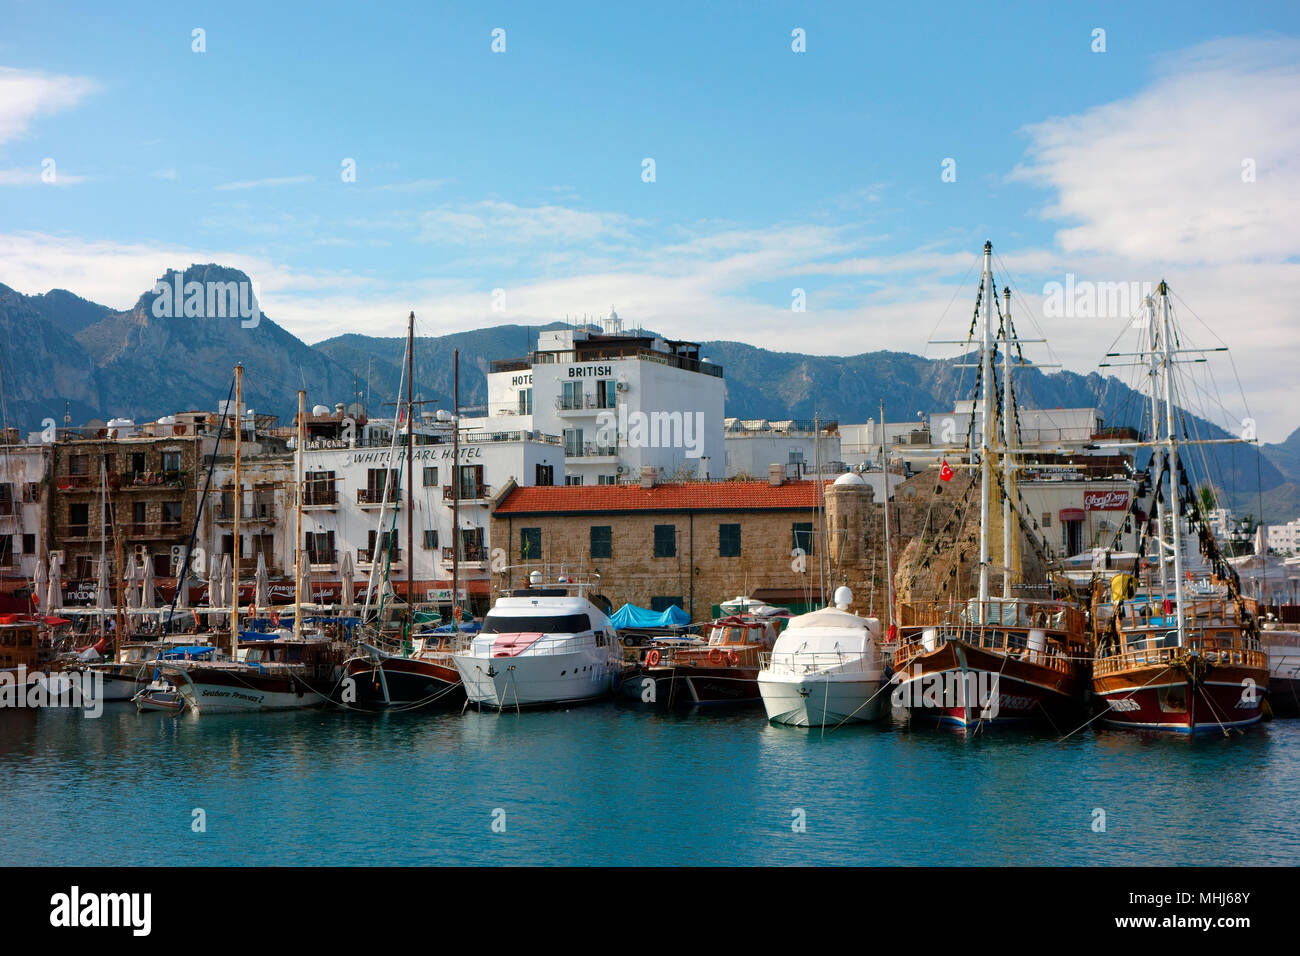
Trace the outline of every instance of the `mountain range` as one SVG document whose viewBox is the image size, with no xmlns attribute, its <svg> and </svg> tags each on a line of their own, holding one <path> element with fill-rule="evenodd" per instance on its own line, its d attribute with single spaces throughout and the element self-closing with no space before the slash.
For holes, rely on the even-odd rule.
<svg viewBox="0 0 1300 956">
<path fill-rule="evenodd" d="M 244 272 L 215 264 L 195 264 L 179 275 L 171 269 L 127 311 L 117 311 L 62 289 L 28 296 L 0 283 L 0 419 L 24 433 L 40 428 L 46 418 L 62 424 L 66 410 L 74 425 L 116 417 L 147 420 L 178 411 L 213 408 L 229 391 L 233 364 L 243 363 L 245 402 L 260 413 L 277 414 L 286 422 L 295 414 L 297 389 L 304 388 L 312 405 L 360 400 L 375 414 L 397 394 L 405 338 L 346 334 L 308 345 L 262 314 L 254 326 L 229 313 L 219 316 L 201 307 L 187 318 L 177 302 L 158 303 L 159 288 L 181 283 L 252 283 Z M 776 352 L 734 341 L 701 342 L 701 354 L 725 369 L 726 414 L 742 418 L 819 418 L 849 423 L 878 417 L 881 399 L 891 422 L 952 408 L 955 397 L 971 392 L 971 371 L 959 368 L 959 360 L 933 360 L 906 353 L 878 351 L 846 357 Z M 1227 490 L 1228 503 L 1237 512 L 1280 523 L 1300 514 L 1300 431 L 1278 444 L 1205 446 L 1215 484 Z M 415 380 L 419 397 L 451 408 L 453 349 L 461 351 L 461 405 L 486 403 L 486 371 L 490 360 L 523 357 L 535 343 L 539 329 L 564 327 L 555 322 L 547 326 L 500 325 L 416 340 Z M 1022 407 L 1097 407 L 1107 425 L 1140 425 L 1146 399 L 1115 377 L 1062 371 L 1049 374 L 1027 368 L 1016 377 Z M 1221 428 L 1188 415 L 1200 438 L 1229 437 Z"/>
</svg>

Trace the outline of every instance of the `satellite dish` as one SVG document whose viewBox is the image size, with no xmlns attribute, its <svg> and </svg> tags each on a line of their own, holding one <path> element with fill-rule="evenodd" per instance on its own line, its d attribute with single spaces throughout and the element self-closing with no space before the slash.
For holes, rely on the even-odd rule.
<svg viewBox="0 0 1300 956">
<path fill-rule="evenodd" d="M 355 402 L 347 406 L 346 411 L 347 416 L 356 419 L 364 416 L 365 412 L 364 406 L 360 402 Z"/>
<path fill-rule="evenodd" d="M 96 418 L 86 422 L 84 428 L 88 430 L 96 430 L 105 429 L 107 426 L 106 422 L 100 419 Z"/>
</svg>

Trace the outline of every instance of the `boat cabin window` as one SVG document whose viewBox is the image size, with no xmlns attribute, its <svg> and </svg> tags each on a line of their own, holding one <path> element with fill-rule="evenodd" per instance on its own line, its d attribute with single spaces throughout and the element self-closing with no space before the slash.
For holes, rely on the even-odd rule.
<svg viewBox="0 0 1300 956">
<path fill-rule="evenodd" d="M 520 616 L 500 615 L 490 612 L 483 620 L 482 633 L 552 633 L 573 634 L 593 630 L 589 615 L 580 613 L 563 615 L 535 616 Z"/>
</svg>

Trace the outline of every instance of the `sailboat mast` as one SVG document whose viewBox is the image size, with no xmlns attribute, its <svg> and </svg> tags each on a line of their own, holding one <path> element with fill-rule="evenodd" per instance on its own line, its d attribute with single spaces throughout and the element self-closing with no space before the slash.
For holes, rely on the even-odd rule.
<svg viewBox="0 0 1300 956">
<path fill-rule="evenodd" d="M 406 513 L 407 547 L 406 561 L 408 638 L 414 631 L 414 561 L 413 538 L 414 516 L 413 454 L 414 432 L 413 399 L 413 340 L 414 314 L 411 310 L 408 319 L 407 367 L 406 397 L 407 417 L 406 479 L 407 491 Z"/>
<path fill-rule="evenodd" d="M 991 259 L 992 252 L 991 241 L 986 241 L 984 251 L 982 285 L 983 291 L 981 341 L 981 385 L 982 415 L 980 445 L 980 534 L 978 599 L 980 603 L 980 623 L 983 623 L 984 609 L 989 597 L 989 549 L 988 530 L 991 484 L 991 428 L 995 426 L 992 396 L 993 372 L 991 349 L 991 316 L 994 309 L 995 293 L 993 286 Z"/>
<path fill-rule="evenodd" d="M 1014 477 L 1011 449 L 1014 443 L 1014 432 L 1011 353 L 1012 334 L 1009 287 L 1004 287 L 1003 346 L 1003 448 L 1002 460 L 1003 488 L 1003 562 L 1004 566 L 1003 597 L 1010 600 L 1012 583 L 1012 512 L 1011 493 Z"/>
<path fill-rule="evenodd" d="M 452 589 L 453 628 L 459 632 L 459 621 L 454 610 L 460 606 L 458 589 L 459 577 L 459 556 L 462 538 L 459 528 L 459 501 L 460 497 L 459 456 L 459 349 L 453 350 L 453 475 L 452 568 L 453 572 Z"/>
<path fill-rule="evenodd" d="M 236 364 L 235 369 L 235 402 L 233 414 L 234 432 L 234 479 L 233 498 L 234 514 L 233 519 L 231 621 L 231 660 L 237 660 L 240 562 L 240 553 L 242 498 L 242 412 L 242 364 Z"/>
<path fill-rule="evenodd" d="M 100 571 L 99 578 L 106 582 L 111 581 L 106 564 L 106 531 L 104 525 L 107 512 L 107 491 L 106 470 L 101 451 L 100 460 L 101 482 L 101 499 L 100 516 L 101 528 Z M 97 603 L 99 607 L 99 621 L 101 637 L 106 637 L 104 613 L 104 595 L 97 595 Z"/>
<path fill-rule="evenodd" d="M 814 416 L 814 439 L 815 477 L 817 493 L 816 504 L 816 532 L 815 539 L 820 539 L 821 545 L 818 551 L 819 575 L 819 606 L 826 606 L 826 580 L 825 569 L 826 553 L 830 547 L 824 532 L 823 515 L 824 510 L 822 498 L 820 445 L 820 428 L 818 416 Z"/>
<path fill-rule="evenodd" d="M 1159 412 L 1159 364 L 1157 352 L 1161 335 L 1156 317 L 1154 300 L 1149 296 L 1144 300 L 1149 338 L 1150 358 L 1149 381 L 1152 429 L 1158 439 L 1160 417 Z M 1162 600 L 1168 593 L 1168 580 L 1164 549 L 1164 527 L 1165 507 L 1158 487 L 1153 486 L 1154 496 L 1156 500 L 1157 554 Z M 1155 482 L 1163 482 L 1161 463 L 1163 452 L 1157 439 L 1152 448 L 1151 471 Z"/>
<path fill-rule="evenodd" d="M 304 541 L 303 530 L 303 449 L 305 438 L 305 390 L 298 390 L 298 416 L 295 446 L 295 555 L 295 591 L 293 637 L 301 639 L 302 633 L 301 584 L 303 573 L 302 562 Z"/>
<path fill-rule="evenodd" d="M 884 482 L 884 532 L 886 575 L 886 597 L 888 633 L 892 637 L 894 625 L 893 577 L 890 526 L 890 498 L 889 475 L 886 455 L 885 438 L 885 412 L 882 400 L 880 404 L 881 451 L 882 471 Z"/>
<path fill-rule="evenodd" d="M 1172 543 L 1174 554 L 1174 581 L 1178 639 L 1179 646 L 1185 646 L 1184 586 L 1182 564 L 1182 548 L 1180 524 L 1181 505 L 1179 499 L 1179 465 L 1175 430 L 1174 411 L 1173 361 L 1171 347 L 1172 333 L 1167 284 L 1162 280 L 1159 287 L 1161 308 L 1164 367 L 1164 392 L 1171 513 Z"/>
</svg>

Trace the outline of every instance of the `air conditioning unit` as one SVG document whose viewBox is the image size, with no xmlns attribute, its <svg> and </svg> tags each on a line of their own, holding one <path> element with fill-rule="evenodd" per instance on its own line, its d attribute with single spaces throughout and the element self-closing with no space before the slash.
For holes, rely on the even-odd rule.
<svg viewBox="0 0 1300 956">
<path fill-rule="evenodd" d="M 133 549 L 134 556 L 138 562 L 142 562 L 150 560 L 150 551 L 148 545 L 144 544 L 136 544 Z"/>
<path fill-rule="evenodd" d="M 621 475 L 626 474 L 627 470 L 626 466 L 619 464 L 616 469 L 617 474 Z"/>
<path fill-rule="evenodd" d="M 61 562 L 65 560 L 65 554 L 64 550 L 61 549 L 57 550 L 51 550 L 49 553 L 49 557 L 51 561 L 56 559 Z"/>
<path fill-rule="evenodd" d="M 620 381 L 616 385 L 616 391 L 623 392 L 628 390 L 628 383 Z"/>
<path fill-rule="evenodd" d="M 183 560 L 186 549 L 184 545 L 173 544 L 170 549 L 171 559 L 173 566 Z"/>
</svg>

